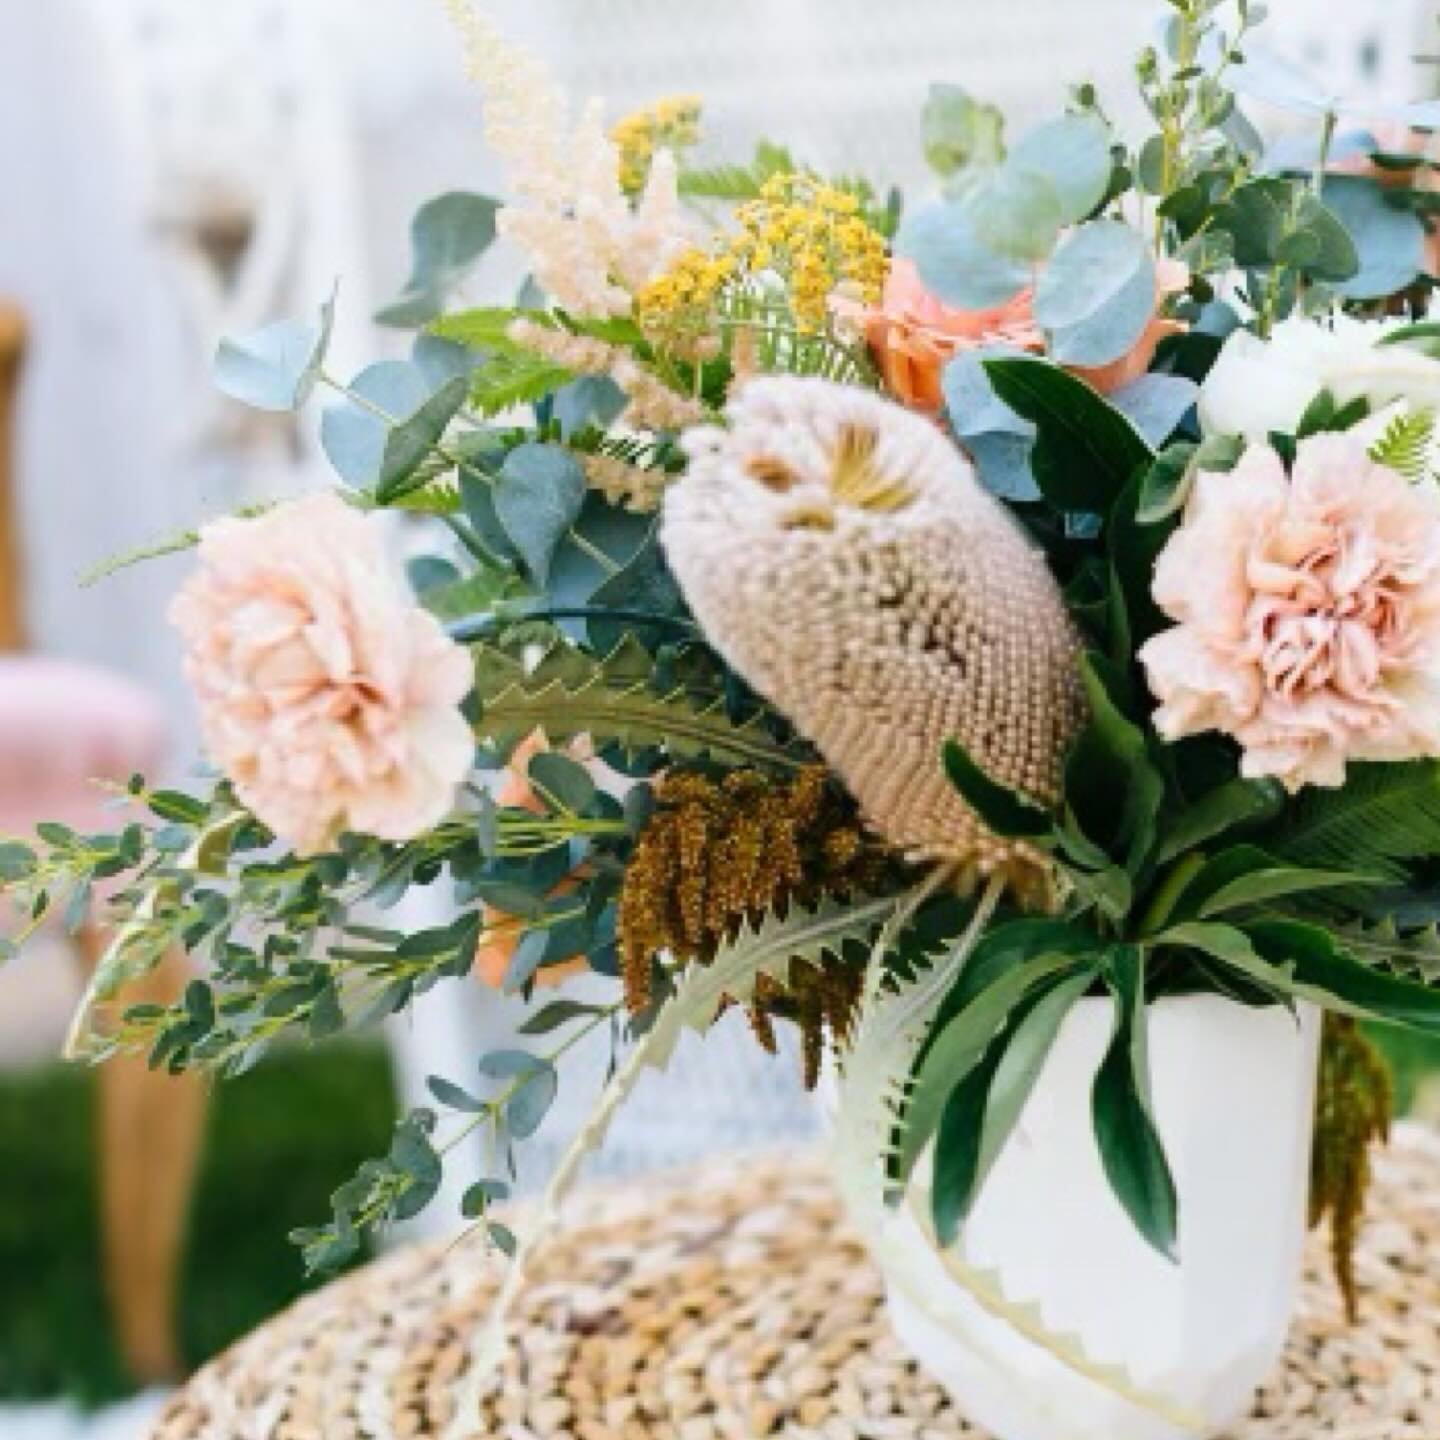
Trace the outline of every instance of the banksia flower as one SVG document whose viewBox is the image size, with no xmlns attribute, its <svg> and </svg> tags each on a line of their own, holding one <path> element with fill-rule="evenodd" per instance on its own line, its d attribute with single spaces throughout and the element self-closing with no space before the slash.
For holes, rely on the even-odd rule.
<svg viewBox="0 0 1440 1440">
<path fill-rule="evenodd" d="M 672 772 L 657 786 L 657 808 L 641 833 L 625 872 L 618 908 L 618 935 L 628 1003 L 635 1010 L 649 1002 L 652 959 L 666 951 L 681 961 L 706 960 L 747 921 L 758 922 L 768 913 L 791 903 L 811 904 L 825 894 L 844 895 L 877 889 L 893 877 L 894 865 L 883 848 L 862 830 L 853 803 L 831 784 L 825 768 L 811 765 L 789 780 L 777 780 L 749 770 L 734 770 L 718 781 L 694 772 Z M 839 1001 L 834 995 L 823 1003 L 827 1014 L 838 1013 Z"/>
<path fill-rule="evenodd" d="M 955 737 L 993 778 L 1047 802 L 1058 796 L 1063 753 L 1084 715 L 1076 664 L 1080 643 L 1048 565 L 1003 506 L 980 488 L 970 465 L 933 424 L 865 391 L 818 380 L 783 377 L 753 381 L 729 407 L 730 429 L 701 428 L 686 435 L 690 471 L 666 493 L 661 539 L 673 570 L 708 638 L 748 682 L 780 708 L 838 772 L 881 837 L 913 858 L 953 863 L 969 878 L 998 873 L 1029 903 L 1050 898 L 1050 871 L 1042 853 L 989 832 L 949 784 L 940 766 L 943 742 Z"/>
</svg>

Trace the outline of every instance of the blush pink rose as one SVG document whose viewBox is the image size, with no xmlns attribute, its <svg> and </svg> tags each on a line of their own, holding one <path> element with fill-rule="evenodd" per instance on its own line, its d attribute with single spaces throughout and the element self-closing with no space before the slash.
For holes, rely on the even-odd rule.
<svg viewBox="0 0 1440 1440">
<path fill-rule="evenodd" d="M 1230 735 L 1243 747 L 1242 774 L 1277 777 L 1292 791 L 1305 784 L 1340 786 L 1348 760 L 1385 761 L 1440 755 L 1440 494 L 1432 483 L 1413 484 L 1371 459 L 1360 436 L 1324 433 L 1302 441 L 1291 475 L 1269 446 L 1252 444 L 1231 473 L 1201 473 L 1182 523 L 1156 563 L 1153 597 L 1176 625 L 1149 641 L 1139 653 L 1160 706 L 1154 717 L 1158 733 L 1170 740 L 1214 729 Z"/>
<path fill-rule="evenodd" d="M 1032 318 L 1032 293 L 1027 287 L 999 306 L 982 310 L 962 310 L 944 304 L 924 287 L 913 261 L 897 257 L 892 263 L 879 306 L 866 311 L 862 317 L 864 334 L 889 392 L 906 407 L 930 414 L 938 413 L 943 403 L 941 383 L 944 366 L 960 352 L 983 345 L 1001 344 L 1036 353 L 1044 350 L 1044 337 Z"/>
<path fill-rule="evenodd" d="M 288 503 L 257 518 L 221 520 L 202 531 L 198 569 L 176 597 L 169 614 L 184 639 L 186 672 L 196 694 L 208 753 L 255 815 L 300 855 L 323 851 L 345 829 L 391 841 L 409 840 L 445 818 L 473 761 L 474 737 L 459 708 L 474 679 L 469 654 L 403 592 L 387 562 L 377 528 L 332 493 Z"/>
</svg>

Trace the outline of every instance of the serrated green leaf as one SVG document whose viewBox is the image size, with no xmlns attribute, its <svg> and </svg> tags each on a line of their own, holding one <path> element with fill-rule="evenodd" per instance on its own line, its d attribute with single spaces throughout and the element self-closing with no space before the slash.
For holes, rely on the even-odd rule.
<svg viewBox="0 0 1440 1440">
<path fill-rule="evenodd" d="M 1266 986 L 1315 1002 L 1327 1009 L 1358 1018 L 1398 1024 L 1430 1034 L 1440 1034 L 1440 990 L 1372 968 L 1347 952 L 1343 940 L 1318 926 L 1291 920 L 1258 920 L 1238 926 L 1196 920 L 1163 932 L 1159 942 L 1197 948 Z"/>
<path fill-rule="evenodd" d="M 626 644 L 599 661 L 568 646 L 558 646 L 529 674 L 510 657 L 488 646 L 474 646 L 481 713 L 478 733 L 506 753 L 538 727 L 558 746 L 581 734 L 589 734 L 598 746 L 616 743 L 630 749 L 662 746 L 673 758 L 702 759 L 773 769 L 792 770 L 806 761 L 802 746 L 776 740 L 765 727 L 763 712 L 738 725 L 726 714 L 724 694 L 683 684 L 659 693 L 652 689 L 653 662 L 640 647 Z"/>
<path fill-rule="evenodd" d="M 519 352 L 525 348 L 510 338 L 510 331 L 517 321 L 523 321 L 552 330 L 560 330 L 559 326 L 549 311 L 510 307 L 477 307 L 451 313 L 435 319 L 427 328 L 427 333 L 471 348 L 489 352 Z"/>
<path fill-rule="evenodd" d="M 846 944 L 871 941 L 898 906 L 895 896 L 862 904 L 823 901 L 814 911 L 795 906 L 786 917 L 769 916 L 756 927 L 747 925 L 707 963 L 687 965 L 674 994 L 661 1007 L 653 1022 L 609 1081 L 594 1111 L 582 1126 L 556 1168 L 494 1306 L 476 1363 L 482 1368 L 492 1363 L 503 1343 L 509 1313 L 528 1274 L 530 1258 L 557 1223 L 561 1205 L 573 1187 L 585 1159 L 603 1143 L 615 1116 L 648 1070 L 666 1070 L 685 1031 L 706 1031 L 727 1003 L 747 1004 L 763 976 L 784 984 L 795 962 L 807 961 L 820 967 L 841 953 Z"/>
<path fill-rule="evenodd" d="M 1428 985 L 1440 985 L 1440 925 L 1432 924 L 1402 931 L 1390 918 L 1368 924 L 1357 922 L 1336 926 L 1336 936 L 1346 951 L 1364 964 L 1406 975 L 1412 975 Z"/>
</svg>

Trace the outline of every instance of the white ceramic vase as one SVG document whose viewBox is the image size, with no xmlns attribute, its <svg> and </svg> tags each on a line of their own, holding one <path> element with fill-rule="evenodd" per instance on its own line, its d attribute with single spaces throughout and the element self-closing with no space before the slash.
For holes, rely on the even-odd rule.
<svg viewBox="0 0 1440 1440">
<path fill-rule="evenodd" d="M 1068 1017 L 1017 1128 L 963 1228 L 959 1253 L 969 1266 L 996 1273 L 1009 1300 L 1035 1304 L 1047 1330 L 1077 1337 L 1089 1359 L 1122 1370 L 1147 1403 L 1137 1403 L 1067 1365 L 977 1304 L 951 1276 L 912 1213 L 904 1212 L 875 1257 L 887 1275 L 892 1321 L 900 1337 L 970 1418 L 1001 1440 L 1177 1440 L 1216 1436 L 1244 1414 L 1280 1355 L 1296 1298 L 1305 1228 L 1320 1015 L 1308 1005 L 1296 1017 L 1279 1008 L 1253 1009 L 1210 995 L 1161 999 L 1149 1008 L 1153 1109 L 1179 1194 L 1179 1264 L 1168 1262 L 1143 1241 L 1113 1195 L 1099 1161 L 1091 1124 L 1090 1091 L 1111 1032 L 1113 1013 L 1109 1000 L 1083 999 Z M 922 1259 L 934 1286 L 948 1291 L 938 1307 L 897 1283 L 902 1261 Z M 904 1245 L 925 1252 L 900 1257 Z"/>
</svg>

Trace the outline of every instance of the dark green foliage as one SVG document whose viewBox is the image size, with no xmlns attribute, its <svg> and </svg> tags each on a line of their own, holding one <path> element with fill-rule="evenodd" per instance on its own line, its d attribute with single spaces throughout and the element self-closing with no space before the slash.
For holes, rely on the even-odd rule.
<svg viewBox="0 0 1440 1440">
<path fill-rule="evenodd" d="M 1095 1078 L 1092 1102 L 1095 1132 L 1102 1163 L 1116 1196 L 1144 1238 L 1168 1258 L 1175 1259 L 1178 1224 L 1176 1189 L 1151 1115 L 1145 1016 L 1144 959 L 1135 946 L 1121 945 L 1106 951 L 1102 975 L 1115 1000 L 1115 1021 L 1113 1038 Z"/>
<path fill-rule="evenodd" d="M 194 1204 L 181 1288 L 181 1335 L 186 1362 L 198 1366 L 309 1288 L 284 1231 L 323 1209 L 335 1178 L 384 1141 L 394 1109 L 388 1059 L 379 1048 L 346 1045 L 312 1055 L 283 1054 L 263 1070 L 218 1088 L 212 1098 L 206 1146 Z M 133 1388 L 112 1337 L 103 1293 L 96 1194 L 93 1071 L 48 1067 L 0 1077 L 0 1265 L 6 1278 L 0 1314 L 0 1402 L 66 1396 L 88 1406 L 119 1398 Z"/>
<path fill-rule="evenodd" d="M 1149 448 L 1128 420 L 1087 385 L 1046 360 L 1018 359 L 986 360 L 983 365 L 997 396 L 1019 414 L 1039 427 L 1031 462 L 1036 482 L 1048 503 L 1066 512 L 1106 513 L 1135 473 L 1152 459 Z"/>
</svg>

